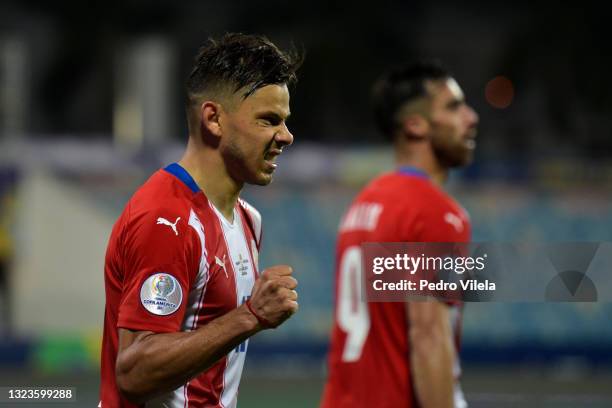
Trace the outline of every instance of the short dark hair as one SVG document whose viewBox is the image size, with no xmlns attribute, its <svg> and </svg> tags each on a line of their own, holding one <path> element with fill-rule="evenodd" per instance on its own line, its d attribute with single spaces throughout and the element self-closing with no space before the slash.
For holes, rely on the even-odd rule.
<svg viewBox="0 0 612 408">
<path fill-rule="evenodd" d="M 198 100 L 205 92 L 224 90 L 228 90 L 233 94 L 244 88 L 243 99 L 254 93 L 258 89 L 267 85 L 278 84 L 285 84 L 290 85 L 297 81 L 296 72 L 303 62 L 303 53 L 293 50 L 289 52 L 283 52 L 266 37 L 257 35 L 247 35 L 240 33 L 228 33 L 217 40 L 210 37 L 206 44 L 200 49 L 186 83 L 186 102 L 188 107 Z"/>
<path fill-rule="evenodd" d="M 372 101 L 376 122 L 379 129 L 384 135 L 392 139 L 397 126 L 397 113 L 406 103 L 427 95 L 425 81 L 440 80 L 448 78 L 452 75 L 436 60 L 422 60 L 415 62 L 395 67 L 384 73 L 375 83 L 372 89 Z"/>
</svg>

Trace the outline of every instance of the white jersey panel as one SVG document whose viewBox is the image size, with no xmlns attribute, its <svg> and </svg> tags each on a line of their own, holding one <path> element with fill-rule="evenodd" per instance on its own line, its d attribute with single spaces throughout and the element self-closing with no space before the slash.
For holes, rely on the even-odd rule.
<svg viewBox="0 0 612 408">
<path fill-rule="evenodd" d="M 233 223 L 230 223 L 213 205 L 213 208 L 220 220 L 232 267 L 228 272 L 233 272 L 236 285 L 236 307 L 247 301 L 251 294 L 255 279 L 255 270 L 251 257 L 246 237 L 240 212 L 234 209 Z M 248 343 L 248 339 L 244 343 L 238 346 L 228 354 L 226 368 L 224 374 L 224 386 L 221 395 L 221 405 L 226 408 L 236 407 L 237 403 L 238 388 L 244 364 Z"/>
<path fill-rule="evenodd" d="M 202 307 L 203 302 L 209 275 L 205 237 L 203 225 L 193 210 L 191 210 L 189 221 L 189 225 L 193 228 L 199 237 L 201 248 L 201 256 L 199 266 L 199 271 L 194 284 L 188 295 L 187 307 L 181 330 L 184 331 L 191 331 L 196 329 L 196 321 Z"/>
</svg>

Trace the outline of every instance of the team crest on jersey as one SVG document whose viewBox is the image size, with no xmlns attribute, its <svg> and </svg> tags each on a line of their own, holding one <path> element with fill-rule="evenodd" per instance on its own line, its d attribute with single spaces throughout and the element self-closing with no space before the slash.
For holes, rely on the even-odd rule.
<svg viewBox="0 0 612 408">
<path fill-rule="evenodd" d="M 169 274 L 165 273 L 158 273 L 151 276 L 144 281 L 141 288 L 140 295 L 142 305 L 150 312 L 156 315 L 168 315 L 174 313 L 180 306 L 182 299 L 182 289 L 176 278 Z"/>
</svg>

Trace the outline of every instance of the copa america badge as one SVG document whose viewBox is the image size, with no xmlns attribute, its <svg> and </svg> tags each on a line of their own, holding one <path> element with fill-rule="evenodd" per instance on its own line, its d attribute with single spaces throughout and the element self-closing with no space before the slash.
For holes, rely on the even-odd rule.
<svg viewBox="0 0 612 408">
<path fill-rule="evenodd" d="M 169 274 L 165 273 L 158 273 L 151 276 L 144 281 L 141 288 L 140 295 L 142 305 L 150 312 L 156 315 L 168 315 L 174 313 L 180 306 L 182 299 L 182 289 L 176 278 Z"/>
</svg>

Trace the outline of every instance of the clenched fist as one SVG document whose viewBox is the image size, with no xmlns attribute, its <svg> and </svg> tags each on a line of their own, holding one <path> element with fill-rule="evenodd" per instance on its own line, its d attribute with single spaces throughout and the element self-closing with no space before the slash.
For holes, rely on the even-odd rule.
<svg viewBox="0 0 612 408">
<path fill-rule="evenodd" d="M 265 328 L 274 328 L 280 325 L 298 310 L 297 295 L 295 289 L 297 286 L 297 280 L 291 276 L 292 272 L 292 267 L 285 265 L 277 265 L 264 270 L 254 285 L 251 296 L 247 304 L 252 313 L 256 316 L 260 324 Z"/>
</svg>

